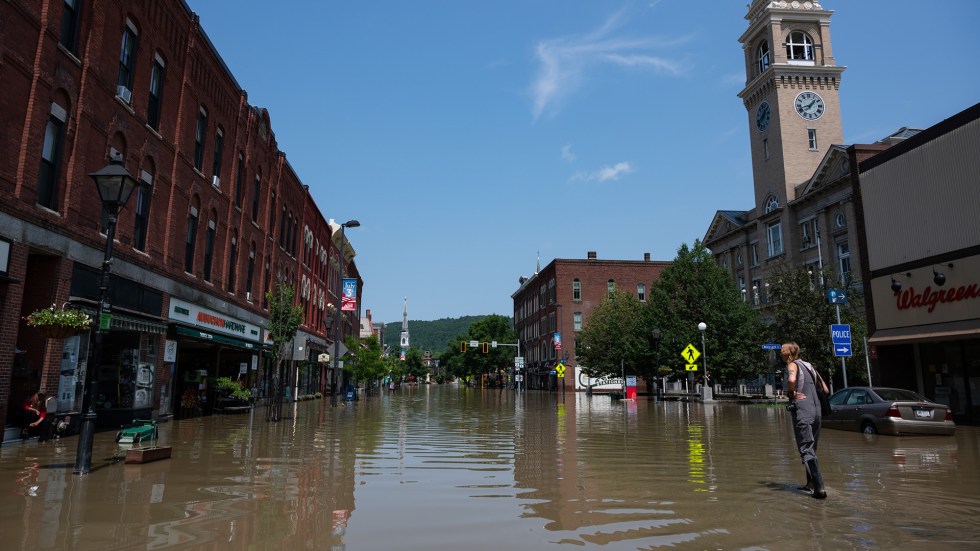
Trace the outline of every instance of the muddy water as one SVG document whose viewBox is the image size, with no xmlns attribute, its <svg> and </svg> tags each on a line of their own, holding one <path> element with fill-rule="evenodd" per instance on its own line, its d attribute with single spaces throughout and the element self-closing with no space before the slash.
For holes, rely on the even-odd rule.
<svg viewBox="0 0 980 551">
<path fill-rule="evenodd" d="M 474 390 L 450 386 L 407 389 L 334 408 L 323 402 L 297 403 L 283 422 L 266 423 L 259 408 L 252 423 L 248 414 L 179 421 L 161 425 L 161 444 L 174 446 L 172 459 L 141 465 L 125 465 L 110 432 L 96 435 L 93 472 L 82 477 L 72 475 L 77 438 L 0 447 L 0 550 L 49 549 L 403 549 L 407 550 L 546 549 L 975 549 L 980 547 L 980 430 L 962 426 L 954 437 L 866 439 L 862 434 L 824 431 L 819 453 L 831 497 L 819 502 L 795 490 L 804 474 L 793 448 L 788 416 L 781 407 L 641 401 L 629 403 L 571 394 Z"/>
</svg>

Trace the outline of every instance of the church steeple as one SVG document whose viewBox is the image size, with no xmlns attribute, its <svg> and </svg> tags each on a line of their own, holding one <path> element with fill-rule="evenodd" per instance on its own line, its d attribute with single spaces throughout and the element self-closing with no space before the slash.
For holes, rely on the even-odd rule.
<svg viewBox="0 0 980 551">
<path fill-rule="evenodd" d="M 402 329 L 400 335 L 400 348 L 404 351 L 408 349 L 410 345 L 410 341 L 408 325 L 407 312 L 407 296 L 404 300 L 403 314 Z"/>
</svg>

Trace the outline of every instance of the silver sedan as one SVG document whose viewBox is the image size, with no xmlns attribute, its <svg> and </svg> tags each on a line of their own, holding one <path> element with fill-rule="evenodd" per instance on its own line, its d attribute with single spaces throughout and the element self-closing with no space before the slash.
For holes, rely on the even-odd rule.
<svg viewBox="0 0 980 551">
<path fill-rule="evenodd" d="M 903 389 L 879 387 L 850 387 L 835 392 L 830 398 L 832 414 L 823 418 L 822 424 L 824 428 L 859 431 L 868 434 L 909 435 L 952 435 L 956 429 L 949 406 L 931 401 L 915 392 Z"/>
</svg>

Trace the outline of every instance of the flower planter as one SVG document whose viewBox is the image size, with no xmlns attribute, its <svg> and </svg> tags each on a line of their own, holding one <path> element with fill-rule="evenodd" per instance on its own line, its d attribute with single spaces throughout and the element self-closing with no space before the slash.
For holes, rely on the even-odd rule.
<svg viewBox="0 0 980 551">
<path fill-rule="evenodd" d="M 140 464 L 171 458 L 172 446 L 157 446 L 155 447 L 130 449 L 126 451 L 125 464 Z"/>
<path fill-rule="evenodd" d="M 58 339 L 64 339 L 75 335 L 79 333 L 78 329 L 74 327 L 62 325 L 44 325 L 36 327 L 42 335 L 47 338 Z"/>
</svg>

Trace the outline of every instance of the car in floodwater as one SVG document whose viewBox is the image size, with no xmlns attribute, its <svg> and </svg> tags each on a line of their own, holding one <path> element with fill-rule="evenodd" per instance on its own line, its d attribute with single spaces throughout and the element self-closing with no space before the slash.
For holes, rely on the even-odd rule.
<svg viewBox="0 0 980 551">
<path fill-rule="evenodd" d="M 913 391 L 895 388 L 877 387 L 848 387 L 836 392 L 830 397 L 831 415 L 823 417 L 822 424 L 824 428 L 859 431 L 868 434 L 907 435 L 951 435 L 956 431 L 950 408 L 944 404 L 934 402 Z"/>
</svg>

